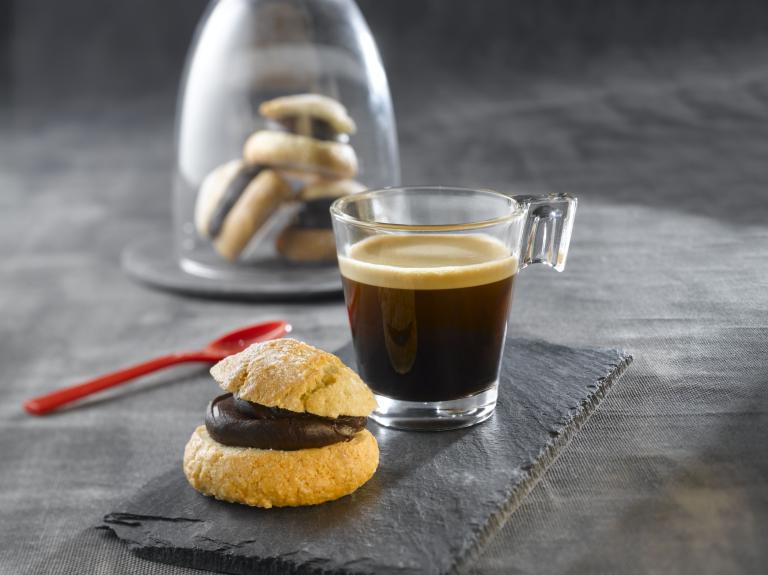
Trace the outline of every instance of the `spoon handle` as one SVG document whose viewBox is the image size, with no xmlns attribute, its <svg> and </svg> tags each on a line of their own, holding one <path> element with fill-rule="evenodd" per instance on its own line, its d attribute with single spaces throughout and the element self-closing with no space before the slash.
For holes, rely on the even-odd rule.
<svg viewBox="0 0 768 575">
<path fill-rule="evenodd" d="M 213 362 L 217 360 L 211 356 L 201 351 L 199 352 L 176 353 L 163 356 L 114 372 L 104 375 L 88 381 L 61 389 L 29 400 L 24 403 L 25 410 L 32 415 L 43 415 L 61 406 L 108 388 L 113 387 L 132 379 L 180 363 L 200 361 L 205 362 Z"/>
</svg>

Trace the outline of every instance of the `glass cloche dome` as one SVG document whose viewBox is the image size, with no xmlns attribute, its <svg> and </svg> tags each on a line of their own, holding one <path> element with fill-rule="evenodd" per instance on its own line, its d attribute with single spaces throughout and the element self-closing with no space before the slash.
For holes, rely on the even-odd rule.
<svg viewBox="0 0 768 575">
<path fill-rule="evenodd" d="M 188 273 L 209 278 L 250 279 L 261 266 L 333 263 L 334 254 L 328 207 L 334 198 L 367 188 L 398 185 L 400 177 L 396 130 L 386 75 L 369 29 L 354 0 L 213 0 L 201 22 L 189 54 L 179 96 L 176 122 L 176 173 L 174 185 L 174 232 L 180 267 Z"/>
</svg>

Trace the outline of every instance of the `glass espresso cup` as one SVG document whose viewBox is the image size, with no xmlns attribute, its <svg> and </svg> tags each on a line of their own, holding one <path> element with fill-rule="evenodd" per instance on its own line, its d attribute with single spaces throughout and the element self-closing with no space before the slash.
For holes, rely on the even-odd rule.
<svg viewBox="0 0 768 575">
<path fill-rule="evenodd" d="M 568 195 L 510 197 L 493 191 L 443 187 L 384 188 L 341 198 L 332 205 L 331 213 L 358 371 L 377 397 L 378 407 L 371 417 L 381 425 L 405 429 L 441 430 L 470 426 L 491 417 L 497 400 L 499 374 L 514 283 L 519 270 L 531 263 L 543 263 L 560 271 L 564 268 L 577 201 Z"/>
</svg>

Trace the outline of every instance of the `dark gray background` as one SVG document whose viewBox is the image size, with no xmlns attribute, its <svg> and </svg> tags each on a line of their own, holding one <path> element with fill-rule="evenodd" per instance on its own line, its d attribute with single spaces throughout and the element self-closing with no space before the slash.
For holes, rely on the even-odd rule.
<svg viewBox="0 0 768 575">
<path fill-rule="evenodd" d="M 520 507 L 474 569 L 484 573 L 592 572 L 761 573 L 766 557 L 764 533 L 768 532 L 768 263 L 768 5 L 764 2 L 452 2 L 361 1 L 389 70 L 398 118 L 404 182 L 436 182 L 576 193 L 581 200 L 568 268 L 562 276 L 531 267 L 518 282 L 510 332 L 568 344 L 624 347 L 636 360 L 605 402 Z M 183 573 L 136 559 L 108 535 L 90 528 L 116 503 L 175 460 L 214 388 L 200 372 L 171 372 L 128 387 L 109 400 L 40 420 L 26 417 L 18 406 L 27 397 L 160 352 L 202 343 L 210 335 L 253 320 L 280 316 L 295 323 L 297 336 L 332 350 L 348 337 L 342 303 L 258 305 L 203 301 L 150 291 L 127 280 L 118 266 L 124 244 L 168 226 L 174 98 L 183 55 L 204 3 L 194 0 L 0 2 L 0 279 L 0 387 L 0 573 Z"/>
<path fill-rule="evenodd" d="M 440 72 L 478 82 L 482 88 L 508 88 L 509 74 L 522 72 L 580 75 L 580 68 L 602 58 L 623 53 L 653 57 L 661 53 L 701 46 L 714 51 L 736 44 L 745 45 L 765 35 L 768 7 L 761 1 L 718 2 L 710 0 L 582 1 L 482 0 L 462 2 L 438 0 L 360 0 L 359 4 L 376 36 L 396 96 L 414 89 L 425 73 Z M 207 4 L 205 0 L 131 0 L 71 0 L 63 3 L 49 0 L 3 0 L 0 9 L 3 53 L 11 70 L 11 85 L 18 104 L 40 103 L 48 109 L 55 102 L 92 99 L 105 96 L 127 97 L 175 90 L 182 63 L 197 20 Z"/>
</svg>

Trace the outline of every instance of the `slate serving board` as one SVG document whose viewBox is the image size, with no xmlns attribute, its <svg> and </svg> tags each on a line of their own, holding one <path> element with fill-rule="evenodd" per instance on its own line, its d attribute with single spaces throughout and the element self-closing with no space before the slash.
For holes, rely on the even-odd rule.
<svg viewBox="0 0 768 575">
<path fill-rule="evenodd" d="M 618 350 L 579 349 L 522 339 L 508 339 L 502 369 L 499 402 L 494 416 L 483 424 L 468 429 L 446 432 L 403 432 L 370 425 L 381 447 L 381 465 L 373 479 L 351 496 L 315 507 L 264 510 L 220 502 L 200 495 L 187 485 L 180 463 L 150 482 L 103 520 L 138 556 L 152 560 L 229 573 L 443 573 L 455 571 L 478 553 L 588 417 L 633 358 Z M 353 365 L 349 345 L 338 354 Z"/>
</svg>

